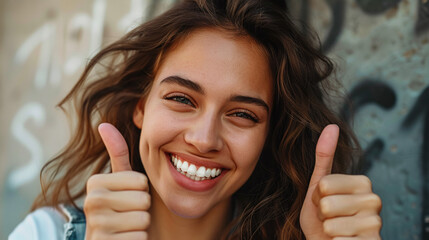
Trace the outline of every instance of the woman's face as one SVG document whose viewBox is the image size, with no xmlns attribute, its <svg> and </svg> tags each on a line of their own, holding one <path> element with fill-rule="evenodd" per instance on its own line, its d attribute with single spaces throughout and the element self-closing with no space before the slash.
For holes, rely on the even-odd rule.
<svg viewBox="0 0 429 240">
<path fill-rule="evenodd" d="M 141 129 L 140 146 L 140 154 L 143 165 L 150 180 L 152 193 L 157 195 L 169 210 L 181 216 L 193 218 L 200 217 L 222 206 L 227 206 L 231 197 L 249 178 L 255 167 L 263 147 L 267 135 L 273 94 L 272 83 L 268 62 L 260 47 L 248 37 L 238 37 L 216 29 L 201 29 L 194 32 L 167 53 L 158 70 L 152 87 L 147 97 L 136 109 L 133 122 Z"/>
</svg>

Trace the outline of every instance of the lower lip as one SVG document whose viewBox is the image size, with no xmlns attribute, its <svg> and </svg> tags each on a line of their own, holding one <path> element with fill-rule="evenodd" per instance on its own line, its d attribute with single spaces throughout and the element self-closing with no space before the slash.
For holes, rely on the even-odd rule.
<svg viewBox="0 0 429 240">
<path fill-rule="evenodd" d="M 202 192 L 207 191 L 213 188 L 220 180 L 224 175 L 226 171 L 227 170 L 223 170 L 221 174 L 215 178 L 211 179 L 208 179 L 200 181 L 195 181 L 178 172 L 171 162 L 170 157 L 167 153 L 166 156 L 167 154 L 168 165 L 171 172 L 174 180 L 182 187 L 188 190 L 199 192 Z"/>
</svg>

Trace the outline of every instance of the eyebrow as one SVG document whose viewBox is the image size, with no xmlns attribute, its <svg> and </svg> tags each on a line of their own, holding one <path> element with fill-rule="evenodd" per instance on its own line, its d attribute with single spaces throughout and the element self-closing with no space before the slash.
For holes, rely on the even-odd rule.
<svg viewBox="0 0 429 240">
<path fill-rule="evenodd" d="M 205 92 L 203 88 L 198 84 L 190 80 L 177 76 L 170 76 L 168 77 L 167 77 L 160 82 L 160 84 L 165 83 L 172 83 L 177 84 L 195 91 L 202 94 L 205 94 Z"/>
<path fill-rule="evenodd" d="M 195 91 L 201 94 L 205 94 L 203 87 L 199 85 L 199 84 L 192 81 L 179 76 L 173 75 L 175 76 L 169 76 L 163 79 L 160 83 L 160 84 L 167 83 L 177 84 Z M 260 106 L 264 107 L 267 112 L 269 113 L 269 108 L 268 104 L 264 101 L 262 99 L 248 96 L 238 95 L 232 95 L 229 100 L 233 102 L 238 102 L 254 104 Z"/>
<path fill-rule="evenodd" d="M 269 114 L 269 107 L 267 103 L 261 99 L 259 98 L 250 97 L 248 96 L 235 95 L 230 98 L 230 101 L 235 102 L 240 102 L 253 104 L 264 107 Z"/>
</svg>

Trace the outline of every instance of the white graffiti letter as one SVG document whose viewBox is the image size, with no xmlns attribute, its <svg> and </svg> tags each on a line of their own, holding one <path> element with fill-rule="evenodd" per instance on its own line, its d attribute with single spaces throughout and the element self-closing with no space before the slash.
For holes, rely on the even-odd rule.
<svg viewBox="0 0 429 240">
<path fill-rule="evenodd" d="M 124 30 L 127 32 L 131 30 L 137 26 L 139 24 L 146 20 L 148 13 L 147 15 L 147 10 L 149 7 L 150 0 L 131 0 L 130 9 L 130 10 L 118 23 L 118 25 L 119 29 Z"/>
<path fill-rule="evenodd" d="M 37 89 L 40 89 L 46 86 L 52 54 L 53 42 L 54 37 L 55 33 L 55 27 L 53 23 L 48 22 L 41 27 L 37 30 L 21 45 L 16 54 L 14 59 L 16 63 L 20 64 L 24 63 L 40 43 L 41 47 L 39 56 L 37 70 L 35 76 L 34 82 Z"/>
<path fill-rule="evenodd" d="M 38 176 L 39 170 L 42 163 L 43 155 L 43 150 L 41 145 L 37 139 L 30 133 L 25 129 L 24 125 L 28 120 L 32 119 L 37 126 L 41 126 L 45 122 L 46 116 L 45 110 L 41 104 L 34 102 L 30 102 L 22 107 L 15 116 L 12 121 L 11 132 L 14 138 L 18 140 L 31 154 L 31 158 L 29 162 L 25 165 L 11 172 L 8 177 L 7 182 L 9 186 L 13 189 L 15 189 L 31 181 Z"/>
<path fill-rule="evenodd" d="M 66 60 L 64 66 L 64 70 L 65 74 L 70 75 L 74 74 L 82 65 L 83 60 L 88 57 L 90 58 L 96 54 L 100 49 L 102 42 L 104 22 L 106 7 L 106 0 L 95 0 L 93 6 L 92 17 L 85 13 L 77 13 L 70 21 L 67 28 L 67 36 L 70 36 L 74 32 L 81 30 L 85 33 L 89 35 L 89 54 L 83 53 L 78 53 L 74 54 Z M 84 39 L 78 39 L 82 41 Z"/>
</svg>

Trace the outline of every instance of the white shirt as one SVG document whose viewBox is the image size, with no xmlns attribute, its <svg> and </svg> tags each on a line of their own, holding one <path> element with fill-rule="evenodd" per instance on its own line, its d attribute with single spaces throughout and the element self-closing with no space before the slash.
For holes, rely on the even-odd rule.
<svg viewBox="0 0 429 240">
<path fill-rule="evenodd" d="M 15 228 L 13 232 L 9 235 L 8 240 L 21 240 L 25 239 L 34 240 L 59 240 L 64 239 L 65 223 L 66 225 L 67 221 L 64 216 L 53 207 L 44 207 L 40 208 L 26 216 L 26 218 Z"/>
</svg>

